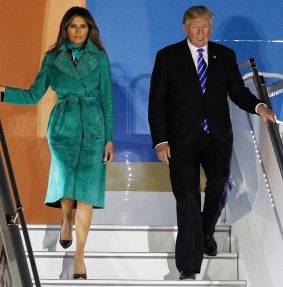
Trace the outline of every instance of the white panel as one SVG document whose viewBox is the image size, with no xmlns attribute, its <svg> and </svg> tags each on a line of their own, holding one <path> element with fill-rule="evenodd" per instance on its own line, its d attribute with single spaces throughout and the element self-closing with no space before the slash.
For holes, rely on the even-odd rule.
<svg viewBox="0 0 283 287">
<path fill-rule="evenodd" d="M 105 209 L 98 209 L 94 211 L 93 224 L 135 225 L 166 225 L 168 226 L 177 224 L 176 215 L 176 203 L 172 192 L 148 192 L 144 191 L 134 192 L 107 191 L 105 201 Z M 224 209 L 222 214 L 217 224 L 230 224 L 229 212 Z M 204 198 L 204 192 L 201 193 L 202 204 L 203 206 Z"/>
<path fill-rule="evenodd" d="M 273 149 L 265 126 L 260 123 L 260 119 L 256 116 L 252 116 L 252 120 L 255 128 L 255 139 L 258 144 L 259 150 L 259 154 L 257 154 L 250 129 L 247 123 L 246 114 L 233 106 L 232 108 L 234 135 L 234 148 L 236 156 L 233 166 L 233 176 L 236 181 L 237 187 L 230 196 L 229 203 L 229 208 L 233 225 L 233 229 L 239 241 L 239 251 L 244 261 L 248 277 L 248 286 L 253 287 L 282 287 L 282 282 L 281 269 L 283 257 L 283 246 L 282 237 L 276 216 L 275 210 L 270 201 L 266 184 L 266 180 L 269 182 L 279 214 L 279 219 L 283 214 L 281 209 L 283 201 L 282 199 L 283 191 L 282 177 L 278 170 L 278 166 L 275 158 Z M 258 156 L 260 154 L 266 173 L 266 179 L 262 169 Z"/>
<path fill-rule="evenodd" d="M 176 225 L 176 206 L 175 199 L 172 192 L 124 192 L 114 191 L 116 192 L 107 191 L 105 201 L 105 209 L 95 210 L 94 213 L 93 224 L 106 224 L 129 225 Z"/>
</svg>

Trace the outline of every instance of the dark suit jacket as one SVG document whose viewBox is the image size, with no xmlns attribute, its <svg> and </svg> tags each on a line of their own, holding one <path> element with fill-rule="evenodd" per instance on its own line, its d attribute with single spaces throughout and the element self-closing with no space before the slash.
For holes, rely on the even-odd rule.
<svg viewBox="0 0 283 287">
<path fill-rule="evenodd" d="M 232 152 L 232 144 L 233 140 L 228 101 L 227 100 L 228 96 L 236 105 L 250 113 L 255 113 L 255 108 L 259 101 L 244 85 L 237 65 L 235 53 L 230 49 L 222 45 L 211 42 L 208 43 L 208 75 L 206 89 L 206 94 L 202 95 L 197 73 L 190 50 L 187 43 L 187 38 L 185 40 L 164 48 L 157 53 L 156 60 L 152 75 L 151 81 L 149 105 L 149 122 L 152 136 L 153 146 L 164 141 L 168 141 L 171 148 L 172 161 L 177 161 L 177 162 L 190 160 L 190 155 L 199 149 L 203 134 L 202 127 L 204 118 L 208 119 L 207 120 L 212 140 L 221 151 L 225 157 L 230 157 Z"/>
</svg>

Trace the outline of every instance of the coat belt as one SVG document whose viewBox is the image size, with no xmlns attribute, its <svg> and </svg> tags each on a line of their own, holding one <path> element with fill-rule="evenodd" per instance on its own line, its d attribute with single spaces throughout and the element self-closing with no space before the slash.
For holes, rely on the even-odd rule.
<svg viewBox="0 0 283 287">
<path fill-rule="evenodd" d="M 59 96 L 58 96 L 56 104 L 60 106 L 60 110 L 58 122 L 58 129 L 59 129 L 63 126 L 63 122 L 65 113 L 68 113 L 68 109 L 67 104 L 70 102 L 74 103 L 79 105 L 80 109 L 80 118 L 82 129 L 82 137 L 85 138 L 90 139 L 94 137 L 94 128 L 91 124 L 89 120 L 89 115 L 88 108 L 89 104 L 88 100 L 92 99 L 94 100 L 90 102 L 93 104 L 93 103 L 97 105 L 97 97 L 93 96 L 89 97 L 85 96 L 75 96 L 71 95 L 73 96 L 64 96 L 64 99 Z"/>
</svg>

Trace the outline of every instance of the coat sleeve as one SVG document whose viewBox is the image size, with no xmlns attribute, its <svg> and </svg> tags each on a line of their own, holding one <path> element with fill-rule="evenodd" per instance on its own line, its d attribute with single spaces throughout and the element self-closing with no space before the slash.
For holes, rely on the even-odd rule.
<svg viewBox="0 0 283 287">
<path fill-rule="evenodd" d="M 166 107 L 167 101 L 168 79 L 168 71 L 166 67 L 166 62 L 159 51 L 156 56 L 155 64 L 153 70 L 151 79 L 149 99 L 148 117 L 151 133 L 152 138 L 152 142 L 154 147 L 159 143 L 168 141 L 167 135 L 166 120 Z"/>
<path fill-rule="evenodd" d="M 47 70 L 48 62 L 47 57 L 46 55 L 42 63 L 40 72 L 37 75 L 33 84 L 31 85 L 30 89 L 26 89 L 7 87 L 5 89 L 3 102 L 10 103 L 26 105 L 33 105 L 38 103 L 44 95 L 49 86 L 49 82 Z"/>
<path fill-rule="evenodd" d="M 111 72 L 110 65 L 108 57 L 105 53 L 101 53 L 101 68 L 100 85 L 101 103 L 104 116 L 105 132 L 105 141 L 113 141 L 113 136 L 114 116 L 113 100 L 112 93 L 112 85 Z"/>
<path fill-rule="evenodd" d="M 251 93 L 249 89 L 244 86 L 244 82 L 242 78 L 237 64 L 235 52 L 232 52 L 232 61 L 230 78 L 229 91 L 229 96 L 234 103 L 242 109 L 250 113 L 255 114 L 255 109 L 256 105 L 261 102 L 256 98 L 256 96 Z"/>
</svg>

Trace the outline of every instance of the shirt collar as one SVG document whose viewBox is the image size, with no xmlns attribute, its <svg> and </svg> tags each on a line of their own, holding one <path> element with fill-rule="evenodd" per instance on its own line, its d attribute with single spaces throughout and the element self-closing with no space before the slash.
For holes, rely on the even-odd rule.
<svg viewBox="0 0 283 287">
<path fill-rule="evenodd" d="M 192 54 L 194 54 L 198 53 L 197 51 L 200 47 L 197 47 L 192 44 L 187 37 L 187 43 L 189 47 Z M 204 49 L 204 54 L 207 54 L 208 45 L 203 46 L 205 47 L 201 47 L 202 48 Z"/>
</svg>

